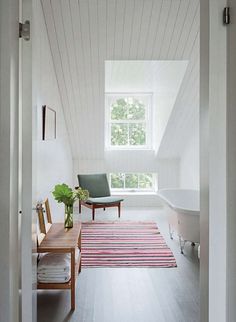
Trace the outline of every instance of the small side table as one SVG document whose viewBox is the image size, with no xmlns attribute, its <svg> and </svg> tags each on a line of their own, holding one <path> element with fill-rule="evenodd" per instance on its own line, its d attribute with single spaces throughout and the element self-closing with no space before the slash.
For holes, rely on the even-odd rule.
<svg viewBox="0 0 236 322">
<path fill-rule="evenodd" d="M 37 289 L 62 289 L 60 290 L 71 289 L 71 310 L 75 310 L 75 288 L 77 273 L 81 271 L 81 223 L 74 223 L 73 228 L 65 229 L 63 223 L 53 223 L 51 227 L 44 238 L 41 243 L 37 248 L 38 253 L 71 253 L 71 278 L 68 282 L 64 283 L 37 283 Z M 77 262 L 75 262 L 75 252 L 78 247 L 80 250 L 79 258 Z"/>
</svg>

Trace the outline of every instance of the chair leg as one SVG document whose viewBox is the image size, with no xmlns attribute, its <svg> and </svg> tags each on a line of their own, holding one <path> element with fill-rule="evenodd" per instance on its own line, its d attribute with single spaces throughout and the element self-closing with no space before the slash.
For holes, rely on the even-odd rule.
<svg viewBox="0 0 236 322">
<path fill-rule="evenodd" d="M 118 216 L 120 219 L 120 209 L 121 207 L 119 202 L 118 207 Z"/>
<path fill-rule="evenodd" d="M 81 201 L 79 199 L 79 213 L 81 213 Z"/>
<path fill-rule="evenodd" d="M 94 222 L 95 218 L 95 207 L 93 205 L 92 210 L 92 219 Z"/>
<path fill-rule="evenodd" d="M 102 209 L 105 211 L 105 208 Z"/>
</svg>

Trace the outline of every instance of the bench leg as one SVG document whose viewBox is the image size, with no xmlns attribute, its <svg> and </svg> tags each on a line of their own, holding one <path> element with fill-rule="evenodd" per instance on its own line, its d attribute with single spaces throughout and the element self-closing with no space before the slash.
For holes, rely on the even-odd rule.
<svg viewBox="0 0 236 322">
<path fill-rule="evenodd" d="M 75 310 L 75 287 L 73 286 L 71 286 L 71 310 Z"/>
<path fill-rule="evenodd" d="M 71 252 L 71 310 L 75 310 L 75 249 L 72 249 Z"/>
<path fill-rule="evenodd" d="M 82 265 L 81 250 L 81 230 L 79 235 L 78 242 L 78 248 L 80 252 L 80 260 L 78 272 L 79 274 L 81 271 Z"/>
<path fill-rule="evenodd" d="M 95 218 L 95 209 L 93 205 L 92 210 L 92 219 L 94 222 Z"/>
<path fill-rule="evenodd" d="M 118 216 L 120 219 L 120 210 L 121 206 L 119 202 L 118 207 Z"/>
</svg>

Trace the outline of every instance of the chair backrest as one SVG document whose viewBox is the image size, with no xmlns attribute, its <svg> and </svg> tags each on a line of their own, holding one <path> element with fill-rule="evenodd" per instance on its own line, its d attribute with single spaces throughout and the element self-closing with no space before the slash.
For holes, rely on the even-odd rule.
<svg viewBox="0 0 236 322">
<path fill-rule="evenodd" d="M 49 202 L 48 198 L 47 198 L 42 205 L 43 206 L 44 216 L 44 221 L 45 225 L 46 233 L 48 232 L 52 225 L 51 211 L 50 210 Z"/>
<path fill-rule="evenodd" d="M 46 235 L 46 229 L 44 219 L 44 215 L 43 210 L 42 203 L 38 203 L 36 207 L 38 215 L 37 226 L 37 242 L 39 246 Z"/>
<path fill-rule="evenodd" d="M 89 196 L 93 198 L 110 196 L 110 190 L 107 178 L 107 175 L 104 173 L 100 174 L 79 174 L 78 177 L 79 184 L 82 189 L 87 189 L 89 192 Z"/>
<path fill-rule="evenodd" d="M 42 203 L 38 203 L 36 207 L 38 215 L 38 222 L 37 232 L 38 240 L 38 245 L 40 245 L 42 241 L 51 227 L 52 225 L 51 213 L 48 199 L 47 199 Z"/>
</svg>

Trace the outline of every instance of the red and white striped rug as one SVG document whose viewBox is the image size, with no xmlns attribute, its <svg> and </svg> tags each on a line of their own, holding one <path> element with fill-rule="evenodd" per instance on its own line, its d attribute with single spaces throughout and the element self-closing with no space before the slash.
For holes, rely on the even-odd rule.
<svg viewBox="0 0 236 322">
<path fill-rule="evenodd" d="M 82 224 L 82 268 L 97 267 L 177 267 L 176 262 L 172 252 L 166 244 L 164 239 L 160 233 L 155 222 L 120 222 L 88 222 Z"/>
</svg>

